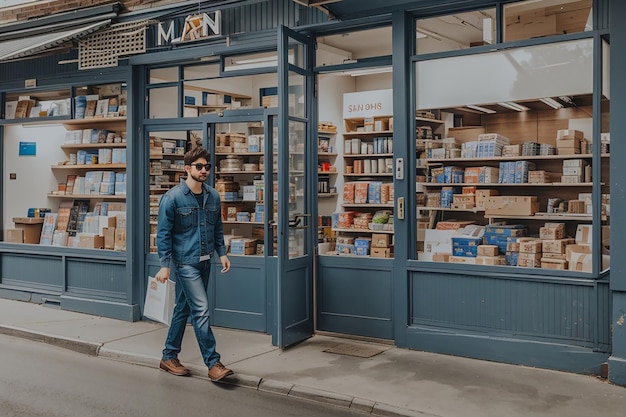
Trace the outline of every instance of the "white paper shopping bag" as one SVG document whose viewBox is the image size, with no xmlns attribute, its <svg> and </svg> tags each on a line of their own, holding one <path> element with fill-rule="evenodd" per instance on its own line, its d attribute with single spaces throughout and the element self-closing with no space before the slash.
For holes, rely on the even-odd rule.
<svg viewBox="0 0 626 417">
<path fill-rule="evenodd" d="M 169 280 L 164 283 L 160 283 L 155 277 L 148 277 L 148 283 L 144 306 L 143 315 L 148 318 L 165 324 L 170 325 L 175 302 L 175 282 L 170 280 Z"/>
</svg>

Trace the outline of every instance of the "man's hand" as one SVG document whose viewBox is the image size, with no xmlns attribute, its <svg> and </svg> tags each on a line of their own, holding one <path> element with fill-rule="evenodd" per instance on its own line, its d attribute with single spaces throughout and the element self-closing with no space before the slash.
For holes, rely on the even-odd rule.
<svg viewBox="0 0 626 417">
<path fill-rule="evenodd" d="M 229 271 L 231 266 L 229 258 L 225 255 L 224 255 L 220 257 L 220 261 L 222 265 L 221 273 L 225 273 Z"/>
<path fill-rule="evenodd" d="M 170 268 L 168 267 L 163 267 L 156 273 L 155 277 L 160 283 L 164 283 L 169 279 L 170 275 Z"/>
</svg>

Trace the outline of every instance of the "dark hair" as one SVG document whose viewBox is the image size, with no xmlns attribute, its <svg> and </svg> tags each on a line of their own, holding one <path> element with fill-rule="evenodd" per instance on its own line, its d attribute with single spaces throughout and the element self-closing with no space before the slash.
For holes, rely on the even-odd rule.
<svg viewBox="0 0 626 417">
<path fill-rule="evenodd" d="M 198 159 L 203 158 L 209 161 L 210 156 L 208 151 L 202 147 L 199 146 L 186 152 L 184 156 L 184 165 L 190 165 Z"/>
</svg>

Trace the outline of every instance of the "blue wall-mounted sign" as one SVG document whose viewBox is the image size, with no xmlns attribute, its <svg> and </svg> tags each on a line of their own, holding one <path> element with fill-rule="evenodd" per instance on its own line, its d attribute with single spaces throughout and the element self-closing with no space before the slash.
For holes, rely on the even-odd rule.
<svg viewBox="0 0 626 417">
<path fill-rule="evenodd" d="M 36 142 L 19 142 L 19 156 L 35 156 L 36 154 Z"/>
</svg>

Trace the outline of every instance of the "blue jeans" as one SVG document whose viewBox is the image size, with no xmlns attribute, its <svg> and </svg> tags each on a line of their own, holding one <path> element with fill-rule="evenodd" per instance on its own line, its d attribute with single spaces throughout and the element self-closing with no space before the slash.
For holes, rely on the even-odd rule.
<svg viewBox="0 0 626 417">
<path fill-rule="evenodd" d="M 171 323 L 162 354 L 164 360 L 176 358 L 181 350 L 181 346 L 186 324 L 190 315 L 192 323 L 202 356 L 205 363 L 209 369 L 220 360 L 220 355 L 216 351 L 216 342 L 209 321 L 209 304 L 207 292 L 207 288 L 211 264 L 209 260 L 193 265 L 179 265 L 174 269 L 176 274 L 176 302 Z"/>
</svg>

